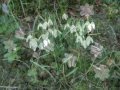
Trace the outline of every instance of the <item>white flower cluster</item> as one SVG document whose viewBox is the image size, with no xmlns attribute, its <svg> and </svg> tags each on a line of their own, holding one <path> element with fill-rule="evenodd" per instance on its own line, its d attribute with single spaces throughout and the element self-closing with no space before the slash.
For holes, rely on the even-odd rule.
<svg viewBox="0 0 120 90">
<path fill-rule="evenodd" d="M 33 52 L 34 50 L 35 52 L 38 47 L 40 50 L 44 50 L 48 52 L 51 51 L 55 50 L 54 49 L 54 47 L 53 49 L 54 45 L 51 41 L 50 38 L 52 35 L 55 39 L 61 32 L 54 27 L 53 28 L 53 23 L 51 19 L 48 19 L 48 21 L 46 21 L 43 23 L 39 23 L 37 28 L 38 30 L 42 30 L 42 34 L 38 37 L 40 38 L 35 38 L 31 35 L 28 35 L 27 39 L 26 37 L 26 42 L 29 42 L 29 46 L 32 50 L 33 48 Z"/>
<path fill-rule="evenodd" d="M 76 43 L 80 43 L 84 48 L 87 48 L 92 42 L 93 44 L 93 40 L 91 36 L 85 37 L 86 30 L 87 28 L 87 33 L 89 33 L 93 31 L 94 29 L 95 31 L 95 26 L 94 22 L 91 22 L 91 23 L 87 21 L 86 23 L 82 24 L 80 22 L 76 22 L 78 23 L 72 24 L 66 23 L 64 27 L 64 30 L 70 30 L 67 32 L 71 32 L 70 33 L 75 35 L 76 39 Z"/>
<path fill-rule="evenodd" d="M 40 50 L 44 50 L 48 51 L 48 52 L 53 50 L 54 44 L 51 43 L 50 38 L 49 40 L 47 35 L 46 37 L 47 34 L 43 34 L 42 36 L 42 40 L 41 38 L 38 39 L 33 37 L 32 35 L 28 35 L 27 39 L 26 37 L 26 42 L 29 42 L 29 46 L 32 50 L 33 48 L 33 52 L 34 50 L 35 52 L 38 47 Z"/>
</svg>

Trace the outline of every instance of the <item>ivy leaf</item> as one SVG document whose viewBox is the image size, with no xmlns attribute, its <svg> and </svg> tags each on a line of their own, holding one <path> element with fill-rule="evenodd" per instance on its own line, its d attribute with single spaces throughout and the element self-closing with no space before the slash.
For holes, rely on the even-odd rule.
<svg viewBox="0 0 120 90">
<path fill-rule="evenodd" d="M 94 65 L 93 67 L 94 67 L 95 74 L 95 78 L 98 78 L 103 81 L 109 77 L 109 72 L 110 72 L 107 66 L 105 65 L 101 65 L 98 67 Z"/>
<path fill-rule="evenodd" d="M 28 74 L 27 75 L 31 77 L 35 77 L 37 74 L 37 72 L 35 68 L 30 69 L 28 70 Z"/>
<path fill-rule="evenodd" d="M 118 59 L 119 61 L 120 57 L 120 51 L 116 51 L 115 54 L 116 59 Z"/>
<path fill-rule="evenodd" d="M 9 52 L 4 55 L 4 58 L 8 60 L 9 63 L 10 61 L 10 63 L 19 58 L 18 57 L 18 56 L 16 52 L 15 51 L 13 52 Z"/>
<path fill-rule="evenodd" d="M 5 49 L 9 50 L 7 51 L 10 52 L 14 50 L 16 50 L 16 46 L 18 45 L 14 44 L 15 43 L 11 40 L 7 40 L 9 41 L 5 41 L 3 42 L 5 46 Z"/>
<path fill-rule="evenodd" d="M 30 78 L 30 80 L 33 84 L 34 83 L 38 82 L 37 76 L 37 72 L 36 68 L 31 68 L 33 69 L 29 69 L 27 74 Z"/>
</svg>

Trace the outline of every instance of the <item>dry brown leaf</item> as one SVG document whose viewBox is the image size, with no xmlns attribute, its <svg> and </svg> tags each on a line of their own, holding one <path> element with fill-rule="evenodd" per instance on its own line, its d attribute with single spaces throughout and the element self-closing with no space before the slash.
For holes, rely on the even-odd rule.
<svg viewBox="0 0 120 90">
<path fill-rule="evenodd" d="M 88 4 L 83 5 L 85 6 L 80 6 L 80 15 L 82 16 L 89 17 L 90 15 L 94 15 L 93 6 L 92 4 L 91 6 Z"/>
<path fill-rule="evenodd" d="M 95 43 L 95 45 L 91 45 L 90 52 L 93 56 L 94 54 L 94 58 L 98 58 L 97 57 L 102 55 L 103 45 L 102 47 L 99 43 Z"/>
</svg>

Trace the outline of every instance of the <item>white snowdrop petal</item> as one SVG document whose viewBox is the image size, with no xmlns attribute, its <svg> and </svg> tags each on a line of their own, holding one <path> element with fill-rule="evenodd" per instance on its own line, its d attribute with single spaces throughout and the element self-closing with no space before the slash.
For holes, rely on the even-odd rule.
<svg viewBox="0 0 120 90">
<path fill-rule="evenodd" d="M 67 20 L 68 16 L 68 15 L 64 13 L 62 17 L 62 19 Z"/>
<path fill-rule="evenodd" d="M 70 31 L 71 33 L 76 32 L 76 28 L 73 24 L 70 28 Z"/>
<path fill-rule="evenodd" d="M 48 44 L 50 44 L 50 40 L 48 38 Z"/>
<path fill-rule="evenodd" d="M 46 40 L 44 40 L 43 43 L 44 43 L 44 47 L 46 47 L 48 44 Z"/>
<path fill-rule="evenodd" d="M 39 49 L 43 50 L 44 48 L 44 47 L 43 43 L 40 43 L 39 45 Z"/>
<path fill-rule="evenodd" d="M 27 39 L 26 37 L 26 42 L 28 42 L 31 38 L 32 40 L 32 35 L 28 35 Z"/>
<path fill-rule="evenodd" d="M 89 32 L 93 31 L 92 30 L 91 24 L 90 23 L 87 27 L 88 31 Z"/>
<path fill-rule="evenodd" d="M 43 26 L 41 23 L 39 23 L 37 29 L 38 31 L 39 29 L 39 28 Z"/>
<path fill-rule="evenodd" d="M 70 28 L 70 26 L 67 22 L 67 24 L 65 24 L 64 29 L 65 30 L 68 28 Z"/>
<path fill-rule="evenodd" d="M 46 22 L 44 22 L 42 26 L 43 29 L 46 30 L 48 26 L 48 23 Z"/>
<path fill-rule="evenodd" d="M 92 22 L 87 25 L 88 33 L 94 30 L 95 28 L 95 24 L 96 23 Z"/>
<path fill-rule="evenodd" d="M 48 26 L 53 25 L 53 23 L 51 19 L 49 19 L 48 22 Z"/>
<path fill-rule="evenodd" d="M 48 39 L 44 40 L 43 41 L 44 47 L 46 47 L 50 44 L 50 40 Z"/>
<path fill-rule="evenodd" d="M 95 28 L 95 23 L 93 22 L 91 22 L 91 25 L 94 30 Z"/>
<path fill-rule="evenodd" d="M 36 51 L 37 46 L 38 46 L 36 38 L 32 39 L 30 39 L 29 45 L 32 50 L 33 48 L 33 51 Z"/>
</svg>

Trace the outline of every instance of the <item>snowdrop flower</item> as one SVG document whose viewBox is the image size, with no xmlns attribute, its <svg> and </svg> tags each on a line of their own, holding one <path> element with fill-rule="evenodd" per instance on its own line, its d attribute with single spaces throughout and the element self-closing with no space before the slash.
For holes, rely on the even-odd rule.
<svg viewBox="0 0 120 90">
<path fill-rule="evenodd" d="M 95 23 L 93 22 L 91 22 L 91 25 L 94 30 L 95 28 Z"/>
<path fill-rule="evenodd" d="M 67 20 L 68 16 L 68 15 L 64 13 L 62 17 L 62 19 Z"/>
<path fill-rule="evenodd" d="M 37 28 L 39 30 L 40 27 L 45 30 L 46 30 L 48 26 L 48 22 L 44 22 L 43 24 L 40 23 Z"/>
<path fill-rule="evenodd" d="M 76 43 L 82 43 L 83 41 L 82 37 L 80 35 L 76 34 Z"/>
<path fill-rule="evenodd" d="M 39 45 L 39 49 L 43 50 L 44 48 L 44 47 L 43 43 L 40 43 Z"/>
<path fill-rule="evenodd" d="M 53 24 L 53 23 L 51 19 L 49 19 L 48 22 L 48 26 L 54 25 Z"/>
<path fill-rule="evenodd" d="M 75 25 L 73 25 L 70 27 L 70 31 L 71 33 L 76 32 L 76 28 Z"/>
<path fill-rule="evenodd" d="M 48 39 L 49 35 L 49 32 L 46 33 L 41 35 L 42 39 L 44 40 Z"/>
<path fill-rule="evenodd" d="M 26 37 L 26 42 L 28 42 L 31 38 L 32 40 L 32 35 L 28 35 L 27 39 Z"/>
<path fill-rule="evenodd" d="M 50 40 L 48 39 L 44 39 L 46 40 L 43 40 L 44 47 L 46 47 L 50 44 Z"/>
<path fill-rule="evenodd" d="M 37 29 L 38 31 L 39 29 L 39 28 L 43 26 L 41 23 L 39 23 Z"/>
<path fill-rule="evenodd" d="M 92 22 L 91 23 L 87 25 L 88 33 L 93 31 L 95 28 L 95 24 L 96 23 Z"/>
<path fill-rule="evenodd" d="M 45 31 L 46 30 L 48 26 L 48 22 L 44 22 L 42 25 L 42 27 Z"/>
<path fill-rule="evenodd" d="M 67 24 L 65 24 L 64 29 L 65 30 L 68 28 L 70 28 L 70 26 L 67 22 Z"/>
<path fill-rule="evenodd" d="M 33 48 L 33 51 L 36 51 L 37 47 L 38 47 L 37 40 L 36 38 L 32 38 L 34 39 L 30 39 L 29 46 L 32 50 Z"/>
</svg>

